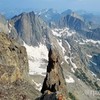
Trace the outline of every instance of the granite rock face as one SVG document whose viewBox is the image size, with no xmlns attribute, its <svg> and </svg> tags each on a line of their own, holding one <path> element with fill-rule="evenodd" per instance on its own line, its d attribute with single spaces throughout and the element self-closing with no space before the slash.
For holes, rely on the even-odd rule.
<svg viewBox="0 0 100 100">
<path fill-rule="evenodd" d="M 84 20 L 79 16 L 74 13 L 71 13 L 73 14 L 63 16 L 60 18 L 59 25 L 61 27 L 68 27 L 74 30 L 78 31 L 83 30 L 87 30 L 87 26 Z"/>
<path fill-rule="evenodd" d="M 6 19 L 3 15 L 0 14 L 0 32 L 5 32 L 7 34 L 9 31 L 8 27 L 8 23 Z"/>
<path fill-rule="evenodd" d="M 18 35 L 25 43 L 29 45 L 38 46 L 39 43 L 41 43 L 39 42 L 44 43 L 44 38 L 48 37 L 49 30 L 47 26 L 43 20 L 34 14 L 34 12 L 30 12 L 28 13 L 23 13 L 19 15 L 14 17 L 15 18 L 12 18 L 11 22 L 13 23 L 15 28 L 17 31 Z"/>
<path fill-rule="evenodd" d="M 55 92 L 56 94 L 56 96 L 59 92 L 59 96 L 60 95 L 65 98 L 67 98 L 67 92 L 66 83 L 65 82 L 63 73 L 60 63 L 59 55 L 55 49 L 50 49 L 49 54 L 49 62 L 47 67 L 47 71 L 46 78 L 44 80 L 43 86 L 41 91 L 43 94 L 47 93 L 49 97 L 51 95 L 49 94 L 54 95 Z M 50 100 L 57 100 L 55 99 L 47 99 Z M 55 97 L 58 98 L 57 96 Z M 43 100 L 45 100 L 44 98 Z"/>
</svg>

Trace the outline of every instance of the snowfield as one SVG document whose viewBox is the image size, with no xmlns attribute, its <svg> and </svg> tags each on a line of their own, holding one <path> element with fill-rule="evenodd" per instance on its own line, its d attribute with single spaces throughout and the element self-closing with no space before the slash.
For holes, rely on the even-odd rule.
<svg viewBox="0 0 100 100">
<path fill-rule="evenodd" d="M 66 41 L 65 41 L 67 44 L 70 51 L 71 49 L 71 48 L 70 44 Z"/>
<path fill-rule="evenodd" d="M 57 40 L 57 41 L 63 52 L 64 55 L 66 51 L 64 47 L 63 48 L 62 40 Z"/>
<path fill-rule="evenodd" d="M 62 35 L 57 32 L 53 30 L 52 31 L 53 35 L 60 37 L 62 37 L 60 36 Z"/>
<path fill-rule="evenodd" d="M 56 29 L 58 28 L 52 29 L 53 36 L 54 35 L 58 37 L 65 36 L 65 35 L 69 37 L 77 33 L 73 31 L 68 30 L 70 29 L 66 27 L 67 28 L 60 29 Z"/>
<path fill-rule="evenodd" d="M 71 70 L 74 74 L 75 72 L 74 68 L 71 68 Z"/>
<path fill-rule="evenodd" d="M 70 62 L 73 67 L 73 68 L 77 69 L 77 68 L 76 64 L 72 62 L 72 58 L 70 56 Z"/>
<path fill-rule="evenodd" d="M 85 43 L 86 42 L 87 43 L 92 42 L 90 43 L 96 44 L 96 43 L 100 44 L 100 41 L 98 41 L 90 39 L 86 39 Z"/>
<path fill-rule="evenodd" d="M 69 64 L 68 59 L 70 58 L 68 56 L 64 56 L 64 58 L 67 63 L 68 64 Z"/>
<path fill-rule="evenodd" d="M 97 40 L 87 39 L 86 40 L 82 39 L 82 42 L 80 42 L 78 41 L 80 45 L 83 45 L 87 43 L 100 44 L 100 43 L 99 39 L 97 42 Z"/>
<path fill-rule="evenodd" d="M 92 55 L 88 55 L 87 53 L 87 57 L 92 58 Z"/>
<path fill-rule="evenodd" d="M 45 76 L 46 72 L 46 68 L 47 64 L 48 63 L 44 62 L 45 61 L 43 60 L 48 61 L 48 50 L 46 46 L 42 44 L 39 45 L 39 47 L 36 47 L 30 46 L 24 43 L 25 48 L 26 46 L 27 55 L 28 53 L 29 67 L 29 74 L 34 75 L 40 75 Z"/>
<path fill-rule="evenodd" d="M 68 83 L 75 83 L 75 80 L 70 76 L 66 76 L 69 78 L 65 78 L 65 81 Z"/>
</svg>

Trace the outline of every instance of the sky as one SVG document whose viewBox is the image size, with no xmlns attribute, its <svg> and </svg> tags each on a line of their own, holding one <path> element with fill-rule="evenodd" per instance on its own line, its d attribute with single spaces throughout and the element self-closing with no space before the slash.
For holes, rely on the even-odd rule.
<svg viewBox="0 0 100 100">
<path fill-rule="evenodd" d="M 92 11 L 96 12 L 100 12 L 100 0 L 0 0 L 0 10 L 5 9 L 17 9 L 15 8 L 20 9 L 30 9 L 30 8 L 34 10 L 38 10 L 48 8 L 53 8 L 58 11 L 63 11 L 67 9 L 78 10 L 82 10 L 89 11 L 93 12 Z"/>
</svg>

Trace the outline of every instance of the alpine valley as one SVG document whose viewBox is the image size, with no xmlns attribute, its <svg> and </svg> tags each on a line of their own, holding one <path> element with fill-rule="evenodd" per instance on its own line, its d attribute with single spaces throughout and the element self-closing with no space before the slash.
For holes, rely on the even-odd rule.
<svg viewBox="0 0 100 100">
<path fill-rule="evenodd" d="M 30 12 L 24 12 L 11 18 L 8 20 L 5 18 L 7 17 L 0 14 L 0 100 L 100 100 L 100 21 L 99 16 L 93 15 L 89 13 L 85 13 L 75 12 L 69 9 L 61 13 L 59 13 L 52 9 L 43 9 L 43 10 L 35 12 L 34 11 Z"/>
</svg>

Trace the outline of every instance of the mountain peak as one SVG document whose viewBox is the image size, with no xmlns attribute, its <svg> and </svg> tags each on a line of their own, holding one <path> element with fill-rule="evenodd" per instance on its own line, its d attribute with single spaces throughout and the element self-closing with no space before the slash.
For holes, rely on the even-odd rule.
<svg viewBox="0 0 100 100">
<path fill-rule="evenodd" d="M 72 12 L 71 15 L 72 16 L 81 20 L 84 21 L 84 19 L 79 15 L 75 12 Z"/>
<path fill-rule="evenodd" d="M 72 13 L 72 10 L 70 9 L 66 10 L 60 14 L 64 15 L 62 16 L 69 15 Z"/>
<path fill-rule="evenodd" d="M 17 31 L 20 36 L 21 38 L 22 36 L 22 38 L 25 42 L 26 43 L 30 45 L 34 45 L 34 46 L 38 45 L 39 42 L 44 40 L 42 40 L 42 34 L 43 36 L 45 32 L 46 34 L 46 30 L 44 30 L 44 28 L 48 28 L 47 27 L 42 19 L 40 18 L 36 15 L 35 14 L 33 11 L 28 13 L 23 13 L 16 17 L 12 19 L 15 24 L 14 24 Z"/>
</svg>

